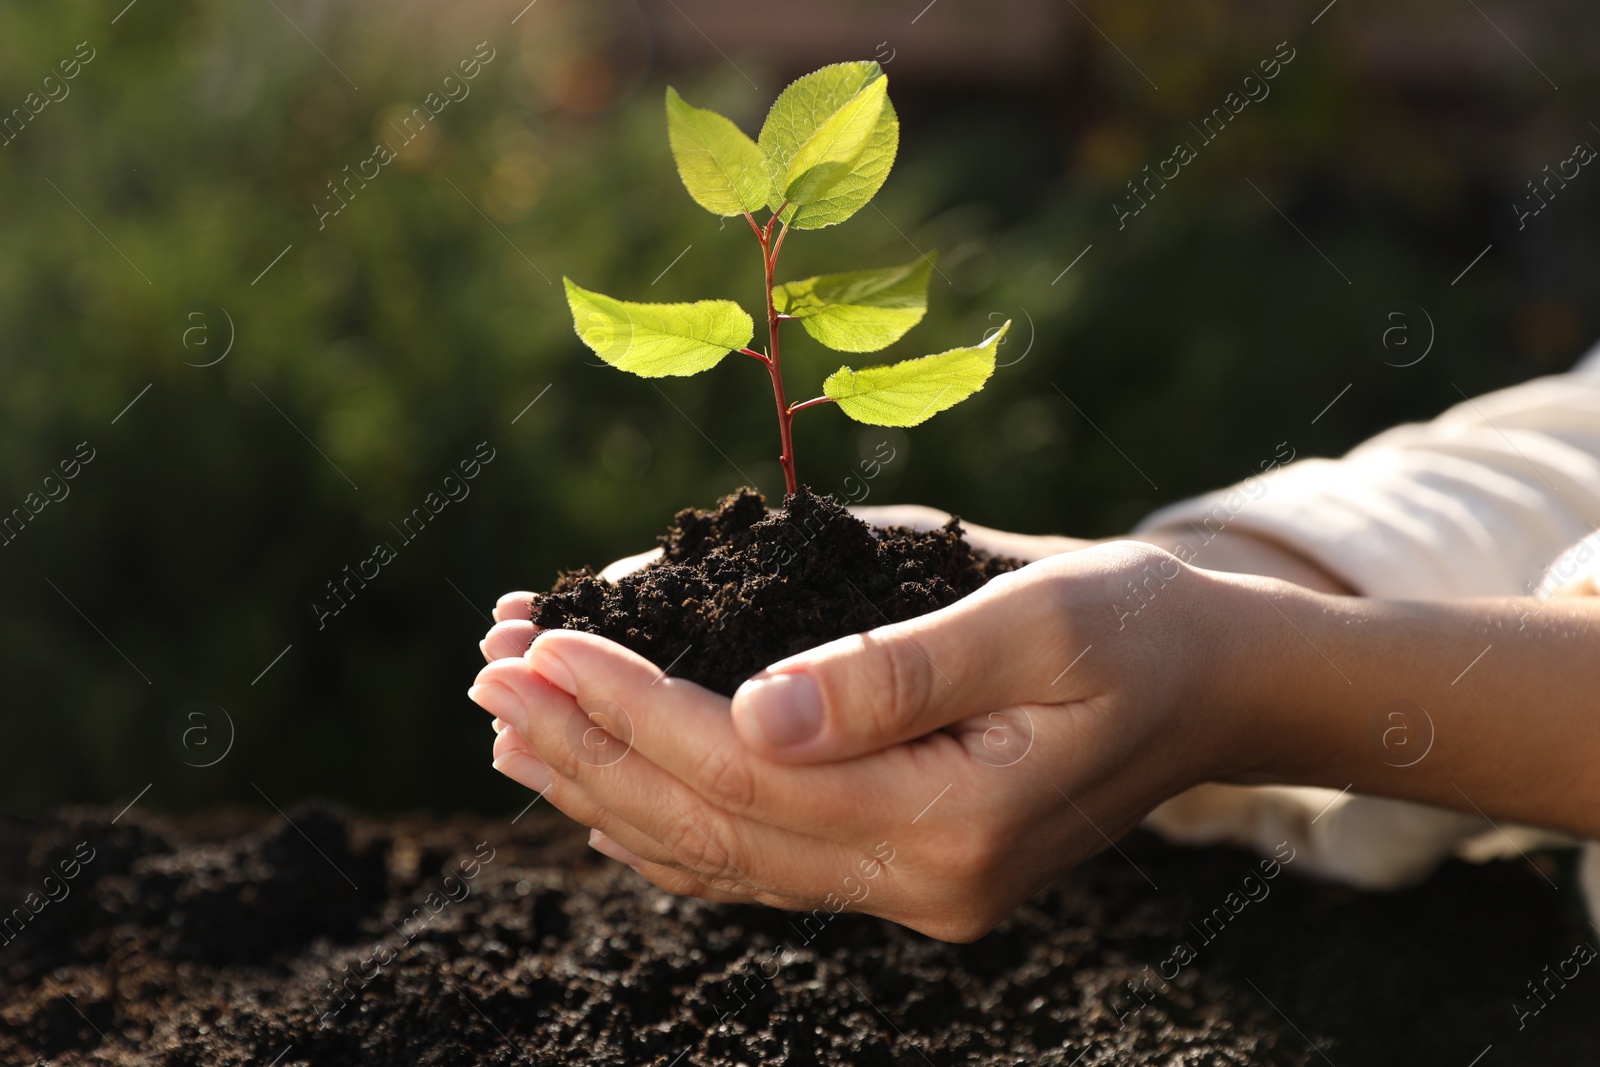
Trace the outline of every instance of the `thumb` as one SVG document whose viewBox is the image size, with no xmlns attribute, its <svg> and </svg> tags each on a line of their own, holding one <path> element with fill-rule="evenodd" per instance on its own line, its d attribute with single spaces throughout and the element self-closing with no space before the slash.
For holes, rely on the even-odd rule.
<svg viewBox="0 0 1600 1067">
<path fill-rule="evenodd" d="M 910 620 L 837 640 L 780 662 L 747 680 L 732 697 L 733 727 L 745 745 L 766 758 L 784 762 L 804 763 L 848 759 L 918 737 L 972 716 L 1040 698 L 1048 694 L 1050 674 L 1064 638 L 1064 613 L 1056 610 L 1035 566 L 996 578 L 975 593 L 946 608 Z"/>
</svg>

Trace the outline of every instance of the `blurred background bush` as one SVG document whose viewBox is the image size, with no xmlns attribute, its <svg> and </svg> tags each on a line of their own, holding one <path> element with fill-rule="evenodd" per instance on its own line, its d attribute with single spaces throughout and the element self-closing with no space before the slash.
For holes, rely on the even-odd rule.
<svg viewBox="0 0 1600 1067">
<path fill-rule="evenodd" d="M 904 122 L 900 161 L 876 204 L 838 228 L 792 235 L 783 275 L 898 263 L 938 249 L 929 316 L 890 356 L 939 351 L 1016 318 L 994 382 L 974 400 L 910 432 L 865 430 L 824 409 L 798 421 L 802 478 L 837 494 L 858 460 L 889 439 L 898 457 L 872 485 L 871 503 L 922 501 L 995 526 L 1096 536 L 1124 530 L 1157 504 L 1237 479 L 1288 443 L 1301 454 L 1336 454 L 1395 421 L 1429 417 L 1467 395 L 1568 367 L 1593 336 L 1598 176 L 1585 172 L 1521 230 L 1512 204 L 1580 141 L 1600 142 L 1584 104 L 1596 90 L 1596 10 L 1572 0 L 1525 5 L 1228 3 L 1193 5 L 1005 0 L 781 5 L 735 0 L 568 0 L 368 3 L 95 2 L 0 7 L 0 108 L 20 107 L 83 41 L 95 58 L 0 151 L 0 509 L 19 507 L 84 440 L 96 458 L 0 551 L 0 797 L 9 812 L 130 798 L 149 783 L 154 808 L 332 795 L 368 809 L 520 809 L 526 798 L 491 772 L 487 718 L 465 700 L 494 598 L 648 546 L 678 507 L 709 504 L 751 478 L 769 495 L 782 489 L 769 396 L 759 369 L 733 360 L 703 377 L 652 384 L 599 366 L 573 336 L 559 277 L 634 299 L 760 298 L 754 238 L 694 207 L 675 178 L 660 101 L 669 78 L 692 102 L 725 110 L 752 132 L 785 81 L 837 59 L 878 58 Z M 1252 103 L 1122 230 L 1113 206 L 1282 42 L 1295 51 L 1261 103 Z M 330 189 L 483 42 L 494 52 L 464 100 L 451 104 L 336 216 L 318 221 Z M 413 542 L 392 530 L 482 441 L 497 457 Z M 1374 324 L 1403 302 L 1426 309 L 1438 336 L 1417 365 L 1373 344 Z M 399 556 L 320 629 L 313 602 L 386 539 Z M 809 397 L 838 361 L 793 332 L 790 393 Z"/>
</svg>

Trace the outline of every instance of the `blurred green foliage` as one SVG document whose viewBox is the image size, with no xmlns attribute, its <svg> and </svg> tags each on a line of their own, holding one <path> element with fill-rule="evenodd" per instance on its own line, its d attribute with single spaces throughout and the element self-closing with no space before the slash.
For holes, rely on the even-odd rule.
<svg viewBox="0 0 1600 1067">
<path fill-rule="evenodd" d="M 599 365 L 573 337 L 557 280 L 563 273 L 647 300 L 733 294 L 758 307 L 758 252 L 748 229 L 707 218 L 677 184 L 660 102 L 667 80 L 752 130 L 783 80 L 815 65 L 775 44 L 732 46 L 736 61 L 682 66 L 651 48 L 651 14 L 626 0 L 510 5 L 229 5 L 209 0 L 0 7 L 0 107 L 18 106 L 84 40 L 96 58 L 0 152 L 0 508 L 17 507 L 84 440 L 97 457 L 0 552 L 1 801 L 8 811 L 131 797 L 151 781 L 155 808 L 330 794 L 370 808 L 521 808 L 519 791 L 489 772 L 489 724 L 465 699 L 494 597 L 646 547 L 674 513 L 753 481 L 770 495 L 782 487 L 761 367 L 742 361 L 658 387 Z M 1241 477 L 1286 439 L 1302 454 L 1337 454 L 1379 428 L 1572 361 L 1593 330 L 1595 191 L 1579 183 L 1522 233 L 1509 206 L 1525 182 L 1592 133 L 1576 110 L 1596 76 L 1557 32 L 1525 43 L 1565 91 L 1557 94 L 1473 18 L 1431 2 L 1399 14 L 1335 9 L 1324 18 L 1239 3 L 1192 8 L 1096 4 L 1096 21 L 1160 88 L 1083 25 L 1061 40 L 1059 70 L 1043 78 L 952 76 L 915 66 L 911 44 L 887 68 L 904 127 L 901 157 L 881 196 L 848 227 L 793 235 L 784 252 L 785 279 L 940 252 L 927 319 L 883 358 L 941 351 L 1015 318 L 995 380 L 972 401 L 909 432 L 856 427 L 826 408 L 796 423 L 802 480 L 830 492 L 886 438 L 898 455 L 873 484 L 871 503 L 923 501 L 997 527 L 1096 535 L 1125 529 L 1158 504 Z M 1111 204 L 1283 39 L 1298 57 L 1143 213 L 1119 231 Z M 495 51 L 470 88 L 320 230 L 315 203 L 483 40 Z M 1404 370 L 1385 365 L 1368 341 L 1372 323 L 1398 298 L 1426 306 L 1439 334 L 1430 358 Z M 485 440 L 497 457 L 411 544 L 391 530 Z M 174 743 L 174 715 L 193 698 L 225 707 L 238 736 L 217 766 L 194 768 L 217 751 Z M 311 603 L 387 539 L 399 555 L 320 631 Z M 831 357 L 797 329 L 785 346 L 793 396 L 815 395 Z M 839 22 L 835 60 L 872 57 L 848 19 Z M 1495 248 L 1457 284 L 1450 281 L 1491 241 Z M 1569 29 L 1592 16 L 1560 7 Z"/>
</svg>

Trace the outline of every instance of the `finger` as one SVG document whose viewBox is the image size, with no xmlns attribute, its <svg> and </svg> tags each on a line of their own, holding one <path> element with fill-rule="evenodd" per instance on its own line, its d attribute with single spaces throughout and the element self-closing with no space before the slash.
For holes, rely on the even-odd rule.
<svg viewBox="0 0 1600 1067">
<path fill-rule="evenodd" d="M 607 855 L 628 863 L 624 853 L 676 870 L 684 870 L 660 842 L 596 802 L 577 782 L 559 781 L 518 732 L 507 727 L 494 742 L 494 769 L 546 798 L 565 815 L 590 828 L 590 846 L 595 846 L 597 835 L 613 840 L 619 850 Z M 993 766 L 996 747 L 992 738 L 996 727 L 986 719 L 952 727 L 951 738 L 980 756 L 978 760 Z M 804 899 L 781 885 L 763 887 L 759 894 L 750 881 L 725 881 L 722 888 L 744 901 L 755 899 L 782 907 L 808 907 Z M 912 817 L 912 824 L 926 820 L 925 829 L 940 827 L 945 833 L 961 833 L 974 822 L 971 814 L 950 813 L 951 805 L 942 805 L 938 812 L 930 815 L 934 805 L 926 805 L 916 814 L 901 810 L 901 817 Z M 879 857 L 889 841 L 880 841 L 872 850 Z M 924 791 L 943 799 L 931 786 Z M 1030 733 L 1021 744 L 1033 745 Z M 635 752 L 629 758 L 643 759 Z M 946 783 L 955 790 L 954 780 Z M 937 782 L 945 778 L 934 774 Z"/>
<path fill-rule="evenodd" d="M 630 867 L 660 888 L 679 896 L 691 896 L 722 903 L 751 903 L 753 899 L 743 886 L 733 890 L 720 890 L 705 884 L 687 873 L 676 868 L 653 862 L 633 852 L 599 830 L 590 830 L 589 847 L 606 856 Z"/>
<path fill-rule="evenodd" d="M 526 741 L 516 730 L 507 727 L 498 732 L 493 747 L 493 755 L 496 759 L 514 752 L 523 752 L 531 756 L 535 755 Z"/>
<path fill-rule="evenodd" d="M 516 620 L 507 619 L 496 623 L 480 643 L 480 649 L 486 661 L 511 657 L 519 657 L 525 653 L 540 629 L 526 619 Z"/>
<path fill-rule="evenodd" d="M 609 715 L 627 736 L 621 740 L 720 810 L 813 837 L 824 837 L 858 846 L 874 841 L 882 812 L 906 804 L 907 780 L 920 770 L 906 753 L 876 768 L 825 765 L 784 767 L 758 757 L 740 741 L 728 716 L 729 700 L 686 680 L 664 677 L 656 666 L 635 653 L 598 636 L 572 631 L 551 631 L 541 635 L 525 657 L 527 672 L 511 660 L 493 674 L 521 695 L 531 708 L 547 689 L 533 679 L 575 695 L 578 705 L 598 718 Z"/>
<path fill-rule="evenodd" d="M 598 829 L 591 829 L 588 841 L 589 847 L 604 855 L 626 865 L 636 867 L 649 861 L 626 848 Z"/>
<path fill-rule="evenodd" d="M 631 826 L 598 803 L 578 784 L 558 778 L 515 730 L 507 729 L 495 741 L 493 767 L 498 772 L 538 794 L 575 821 L 625 844 L 631 853 L 658 863 L 670 863 L 674 857 L 667 849 L 648 835 Z"/>
<path fill-rule="evenodd" d="M 657 887 L 671 894 L 698 898 L 720 903 L 751 903 L 751 896 L 715 889 L 695 879 L 690 875 L 677 869 L 645 861 L 637 864 L 628 864 L 633 870 Z"/>
<path fill-rule="evenodd" d="M 610 564 L 601 571 L 600 577 L 609 582 L 615 582 L 622 577 L 643 567 L 661 557 L 663 549 L 657 548 L 641 553 L 620 559 Z"/>
<path fill-rule="evenodd" d="M 630 862 L 629 857 L 661 867 L 672 864 L 674 857 L 666 847 L 598 804 L 577 782 L 560 781 L 514 729 L 507 729 L 494 742 L 494 769 L 518 784 L 537 793 L 564 815 L 589 828 L 589 845 L 597 849 L 597 840 L 611 841 L 614 851 L 599 850 L 619 861 Z M 736 883 L 727 889 L 744 901 L 751 900 L 749 886 Z"/>
<path fill-rule="evenodd" d="M 742 741 L 753 751 L 769 759 L 790 763 L 848 759 L 918 737 L 973 715 L 1035 699 L 1059 665 L 1064 624 L 1045 585 L 1028 574 L 1032 567 L 997 578 L 956 604 L 918 618 L 838 640 L 778 663 L 745 682 L 732 699 L 732 723 Z"/>
<path fill-rule="evenodd" d="M 514 591 L 502 595 L 498 600 L 493 611 L 494 618 L 498 622 L 517 620 L 528 620 L 531 614 L 530 604 L 535 594 L 523 591 Z"/>
<path fill-rule="evenodd" d="M 524 717 L 517 729 L 554 774 L 553 787 L 545 794 L 560 808 L 588 825 L 596 825 L 644 856 L 688 871 L 703 882 L 721 888 L 745 882 L 752 894 L 818 899 L 832 889 L 840 869 L 848 870 L 866 850 L 861 845 L 807 836 L 729 812 L 708 801 L 696 791 L 611 735 L 597 745 L 591 739 L 602 721 L 619 732 L 620 708 L 599 699 L 586 700 L 592 719 L 573 698 L 550 686 L 522 661 L 502 660 L 483 668 L 473 698 L 512 722 Z M 606 820 L 619 820 L 667 850 L 665 857 L 646 851 Z M 831 822 L 822 821 L 823 829 L 838 832 Z M 739 748 L 736 738 L 727 738 L 733 750 Z M 581 788 L 581 800 L 571 785 Z M 523 708 L 509 706 L 518 699 Z"/>
<path fill-rule="evenodd" d="M 749 896 L 758 888 L 742 871 L 744 863 L 731 857 L 733 831 L 717 824 L 714 813 L 700 809 L 692 818 L 683 811 L 684 796 L 674 801 L 666 791 L 672 780 L 641 757 L 630 760 L 626 806 L 646 813 L 652 826 L 643 832 L 613 810 L 615 805 L 595 796 L 591 785 L 605 769 L 613 779 L 621 776 L 613 764 L 597 770 L 591 762 L 614 757 L 591 738 L 600 731 L 569 697 L 536 680 L 531 702 L 537 705 L 519 729 L 507 729 L 496 739 L 494 769 L 537 792 L 574 820 L 602 831 L 653 862 L 685 869 L 702 881 L 725 888 L 746 881 Z M 511 694 L 486 667 L 473 691 L 475 700 L 486 706 L 504 706 Z M 652 791 L 652 798 L 640 803 L 633 799 L 642 789 Z M 673 807 L 680 817 L 671 820 L 663 813 Z M 501 716 L 515 720 L 525 714 L 519 711 Z M 553 761 L 562 773 L 551 770 Z M 504 668 L 518 661 L 502 662 Z"/>
<path fill-rule="evenodd" d="M 649 860 L 682 869 L 708 885 L 759 899 L 781 900 L 777 893 L 767 892 L 764 878 L 749 873 L 768 865 L 780 870 L 790 892 L 795 892 L 793 868 L 805 874 L 803 889 L 819 889 L 813 872 L 836 848 L 829 843 L 811 841 L 753 821 L 737 819 L 710 806 L 674 778 L 631 750 L 610 750 L 615 741 L 596 744 L 589 739 L 600 731 L 570 696 L 558 692 L 524 669 L 521 680 L 507 680 L 520 664 L 513 659 L 486 666 L 474 688 L 474 699 L 486 705 L 503 705 L 513 687 L 525 686 L 529 704 L 524 727 L 505 731 L 496 742 L 497 769 L 511 775 L 526 775 L 526 760 L 538 759 L 538 773 L 523 783 L 541 790 L 552 803 L 580 822 L 600 829 Z M 532 755 L 518 751 L 519 745 L 507 737 L 522 732 Z M 501 713 L 511 720 L 523 712 Z"/>
<path fill-rule="evenodd" d="M 546 765 L 528 750 L 517 748 L 502 751 L 501 741 L 497 738 L 495 756 L 492 765 L 495 770 L 521 785 L 545 797 L 553 784 L 554 777 Z M 510 735 L 513 731 L 507 731 L 502 737 Z"/>
</svg>

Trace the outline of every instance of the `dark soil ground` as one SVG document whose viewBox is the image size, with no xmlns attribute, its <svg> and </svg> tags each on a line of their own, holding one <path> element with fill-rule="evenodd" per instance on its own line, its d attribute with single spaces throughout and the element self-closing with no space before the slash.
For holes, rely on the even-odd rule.
<svg viewBox="0 0 1600 1067">
<path fill-rule="evenodd" d="M 1563 987 L 1547 978 L 1581 941 L 1597 941 L 1572 899 L 1527 863 L 1450 864 L 1416 891 L 1374 896 L 1282 876 L 1207 940 L 1197 926 L 1258 867 L 1256 858 L 1228 850 L 1174 850 L 1138 832 L 1040 894 L 991 935 L 972 945 L 944 945 L 872 918 L 842 914 L 818 930 L 783 912 L 673 899 L 585 849 L 581 830 L 544 807 L 504 820 L 365 819 L 316 806 L 168 821 L 142 812 L 69 810 L 40 822 L 0 821 L 0 905 L 38 909 L 0 952 L 0 1064 L 308 1065 L 501 1064 L 690 1067 L 748 1065 L 1103 1065 L 1324 1064 L 1346 1067 L 1600 1063 L 1600 967 L 1590 964 Z M 1164 991 L 1149 979 L 1182 941 L 1196 954 Z M 1519 1030 L 1515 1004 L 1534 1008 L 1528 982 L 1546 982 L 1545 1007 Z M 1536 857 L 1557 885 L 1570 885 L 1565 862 Z"/>
<path fill-rule="evenodd" d="M 944 607 L 1021 563 L 990 556 L 967 545 L 957 521 L 926 533 L 898 527 L 873 529 L 832 500 L 803 488 L 770 516 L 759 493 L 750 488 L 725 498 L 714 511 L 683 510 L 662 538 L 663 558 L 612 585 L 585 569 L 562 576 L 551 592 L 533 599 L 531 620 L 541 627 L 582 630 L 599 634 L 634 650 L 670 672 L 728 696 L 750 675 L 776 661 L 843 636 L 902 621 Z"/>
</svg>

